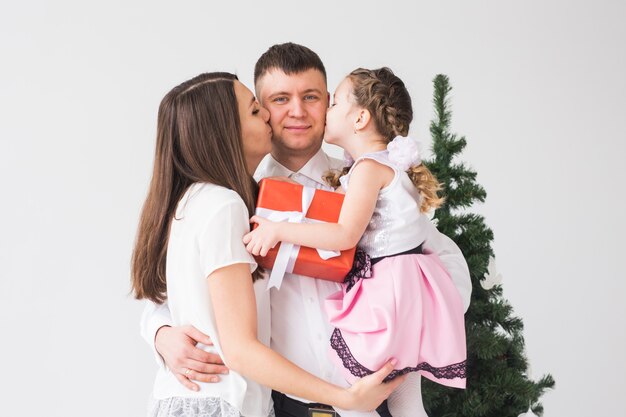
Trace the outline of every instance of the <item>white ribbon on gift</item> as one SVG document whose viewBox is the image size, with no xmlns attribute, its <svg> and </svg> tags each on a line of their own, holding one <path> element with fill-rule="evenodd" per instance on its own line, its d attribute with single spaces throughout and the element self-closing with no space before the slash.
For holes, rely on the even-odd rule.
<svg viewBox="0 0 626 417">
<path fill-rule="evenodd" d="M 302 211 L 281 211 L 264 208 L 257 208 L 254 213 L 259 216 L 275 222 L 279 222 L 286 221 L 290 223 L 325 223 L 322 221 L 305 217 L 308 210 L 312 202 L 316 189 L 311 187 L 303 187 L 302 196 Z M 268 282 L 267 291 L 273 287 L 280 289 L 285 273 L 292 273 L 301 246 L 287 242 L 281 242 Z M 316 249 L 320 257 L 324 260 L 339 256 L 341 252 L 320 249 Z"/>
</svg>

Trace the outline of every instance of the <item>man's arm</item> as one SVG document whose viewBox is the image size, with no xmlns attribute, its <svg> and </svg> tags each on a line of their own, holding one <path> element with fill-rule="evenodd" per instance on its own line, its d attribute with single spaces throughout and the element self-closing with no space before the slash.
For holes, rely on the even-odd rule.
<svg viewBox="0 0 626 417">
<path fill-rule="evenodd" d="M 168 367 L 174 374 L 180 383 L 191 390 L 197 391 L 200 387 L 191 380 L 206 382 L 219 382 L 218 374 L 228 374 L 228 369 L 218 355 L 209 353 L 197 347 L 196 344 L 212 345 L 210 338 L 192 326 L 172 326 L 171 314 L 166 303 L 160 305 L 147 301 L 142 315 L 140 329 L 141 335 L 153 351 L 160 367 Z"/>
<path fill-rule="evenodd" d="M 155 356 L 157 363 L 160 367 L 164 368 L 165 364 L 162 357 L 155 348 L 155 337 L 158 331 L 162 327 L 172 325 L 171 315 L 168 306 L 166 302 L 160 305 L 150 301 L 145 301 L 145 304 L 140 323 L 140 333 L 142 337 L 151 348 Z"/>
<path fill-rule="evenodd" d="M 468 265 L 461 251 L 452 239 L 439 232 L 431 222 L 428 222 L 429 231 L 426 239 L 423 244 L 424 252 L 437 254 L 446 268 L 459 292 L 463 301 L 464 311 L 468 309 L 470 302 L 472 290 L 472 285 Z"/>
</svg>

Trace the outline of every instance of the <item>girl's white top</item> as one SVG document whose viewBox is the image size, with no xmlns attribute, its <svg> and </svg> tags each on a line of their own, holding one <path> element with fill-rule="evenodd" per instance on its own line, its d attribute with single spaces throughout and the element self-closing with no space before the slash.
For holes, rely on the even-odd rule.
<svg viewBox="0 0 626 417">
<path fill-rule="evenodd" d="M 241 263 L 249 264 L 251 273 L 257 266 L 253 257 L 246 250 L 241 238 L 249 231 L 249 213 L 243 201 L 236 192 L 214 184 L 196 183 L 191 186 L 179 203 L 171 226 L 168 245 L 166 272 L 168 303 L 174 326 L 191 324 L 212 339 L 214 346 L 198 345 L 206 351 L 219 354 L 224 359 L 219 338 L 207 278 L 213 271 L 226 266 Z M 201 389 L 195 393 L 181 385 L 169 369 L 162 368 L 158 372 L 154 386 L 154 395 L 157 400 L 172 397 L 220 397 L 237 409 L 243 416 L 264 417 L 270 413 L 270 390 L 250 380 L 231 370 L 228 375 L 221 375 L 218 383 L 198 383 Z M 260 280 L 254 285 L 256 297 L 259 341 L 269 346 L 270 332 L 269 292 L 263 290 L 267 284 Z"/>
<path fill-rule="evenodd" d="M 352 172 L 359 162 L 365 159 L 370 159 L 394 169 L 394 176 L 392 181 L 380 191 L 372 217 L 365 231 L 358 244 L 359 247 L 372 257 L 377 257 L 395 254 L 415 248 L 425 240 L 433 226 L 428 217 L 420 212 L 421 196 L 406 172 L 400 170 L 394 163 L 389 160 L 389 152 L 386 150 L 378 152 L 365 154 L 356 160 L 348 173 L 339 179 L 343 188 L 348 193 L 349 178 Z"/>
</svg>

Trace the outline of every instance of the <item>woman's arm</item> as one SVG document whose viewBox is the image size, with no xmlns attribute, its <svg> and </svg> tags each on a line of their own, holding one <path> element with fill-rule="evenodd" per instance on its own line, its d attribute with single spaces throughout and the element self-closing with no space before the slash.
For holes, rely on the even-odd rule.
<svg viewBox="0 0 626 417">
<path fill-rule="evenodd" d="M 346 194 L 339 218 L 338 223 L 304 224 L 289 223 L 285 222 L 277 223 L 255 216 L 250 220 L 260 225 L 244 237 L 244 241 L 250 253 L 263 256 L 280 241 L 284 241 L 310 247 L 331 250 L 346 250 L 355 246 L 363 234 L 372 216 L 380 190 L 392 181 L 394 173 L 392 169 L 372 160 L 363 160 L 353 169 L 350 179 L 349 190 Z"/>
<path fill-rule="evenodd" d="M 235 264 L 215 271 L 208 277 L 210 294 L 214 309 L 220 343 L 225 362 L 229 368 L 261 384 L 284 393 L 348 409 L 371 410 L 377 406 L 402 382 L 403 378 L 397 378 L 388 383 L 381 383 L 386 375 L 392 371 L 393 365 L 389 362 L 379 371 L 360 380 L 350 388 L 344 389 L 324 381 L 306 372 L 259 342 L 257 338 L 255 297 L 248 264 Z"/>
</svg>

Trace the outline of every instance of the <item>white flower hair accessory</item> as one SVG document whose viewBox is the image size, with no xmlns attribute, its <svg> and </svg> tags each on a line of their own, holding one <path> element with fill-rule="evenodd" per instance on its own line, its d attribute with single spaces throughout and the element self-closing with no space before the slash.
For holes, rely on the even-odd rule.
<svg viewBox="0 0 626 417">
<path fill-rule="evenodd" d="M 418 141 L 410 137 L 396 136 L 387 146 L 389 153 L 389 160 L 397 166 L 397 167 L 403 171 L 407 171 L 411 167 L 420 165 L 422 161 L 421 159 L 420 146 Z"/>
</svg>

